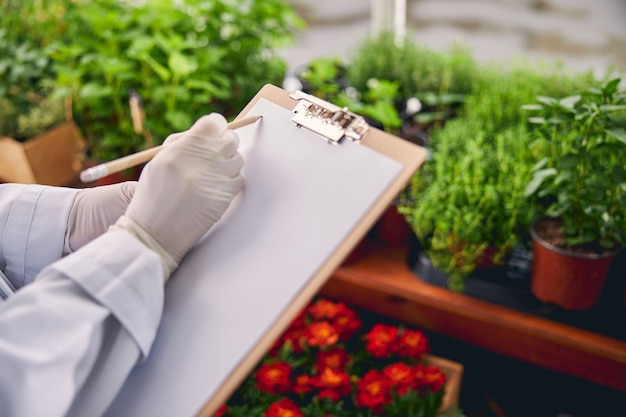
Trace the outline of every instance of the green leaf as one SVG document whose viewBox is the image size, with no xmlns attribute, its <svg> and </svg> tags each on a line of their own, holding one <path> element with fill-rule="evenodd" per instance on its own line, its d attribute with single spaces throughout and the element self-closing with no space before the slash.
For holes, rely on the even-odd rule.
<svg viewBox="0 0 626 417">
<path fill-rule="evenodd" d="M 550 97 L 542 96 L 538 96 L 536 100 L 550 107 L 552 107 L 559 102 L 558 101 L 558 100 L 554 98 Z"/>
<path fill-rule="evenodd" d="M 71 87 L 67 86 L 63 86 L 61 87 L 57 87 L 53 92 L 49 98 L 56 99 L 67 97 L 72 95 L 72 91 Z"/>
<path fill-rule="evenodd" d="M 563 107 L 569 109 L 573 109 L 576 104 L 581 101 L 581 96 L 579 95 L 573 95 L 575 96 L 571 96 L 563 98 L 559 100 L 559 104 Z"/>
<path fill-rule="evenodd" d="M 579 162 L 579 156 L 572 154 L 566 154 L 561 158 L 560 162 L 560 166 L 562 169 L 566 169 L 568 170 L 573 168 L 577 166 Z"/>
<path fill-rule="evenodd" d="M 413 118 L 416 122 L 421 123 L 428 123 L 440 120 L 444 120 L 445 118 L 445 113 L 443 112 L 429 112 L 427 113 L 419 113 Z"/>
<path fill-rule="evenodd" d="M 626 129 L 624 128 L 610 128 L 605 130 L 605 132 L 612 136 L 622 143 L 626 144 Z"/>
<path fill-rule="evenodd" d="M 531 170 L 532 171 L 534 172 L 539 170 L 546 166 L 548 162 L 548 158 L 544 157 L 533 166 Z"/>
<path fill-rule="evenodd" d="M 626 181 L 626 170 L 624 166 L 616 166 L 614 167 L 613 168 L 612 175 L 613 181 L 617 184 L 625 183 Z"/>
<path fill-rule="evenodd" d="M 171 73 L 166 67 L 162 65 L 153 58 L 146 54 L 141 54 L 141 58 L 158 76 L 161 80 L 165 82 L 169 81 L 171 77 Z"/>
<path fill-rule="evenodd" d="M 566 183 L 571 181 L 573 177 L 573 172 L 571 171 L 561 171 L 555 178 L 553 183 L 557 186 L 561 186 L 561 184 Z"/>
<path fill-rule="evenodd" d="M 381 122 L 385 127 L 389 127 L 393 128 L 398 127 L 402 125 L 402 121 L 399 116 L 397 111 L 392 104 L 385 101 L 377 101 L 372 105 L 363 107 L 362 112 L 366 115 L 372 118 Z"/>
<path fill-rule="evenodd" d="M 210 93 L 211 95 L 216 94 L 221 90 L 218 87 L 211 83 L 203 80 L 195 79 L 186 79 L 184 85 L 186 88 L 191 89 L 198 90 Z"/>
<path fill-rule="evenodd" d="M 569 122 L 569 119 L 560 115 L 554 115 L 548 119 L 548 122 L 551 124 L 561 124 Z"/>
<path fill-rule="evenodd" d="M 611 104 L 609 105 L 603 105 L 599 106 L 599 109 L 604 112 L 622 111 L 626 110 L 626 105 Z"/>
<path fill-rule="evenodd" d="M 560 217 L 563 212 L 562 208 L 558 205 L 554 204 L 552 205 L 546 209 L 546 215 L 550 217 Z"/>
<path fill-rule="evenodd" d="M 528 184 L 525 190 L 524 195 L 526 197 L 533 195 L 540 187 L 545 179 L 549 177 L 557 174 L 557 171 L 553 168 L 546 168 L 548 169 L 543 169 L 536 172 L 531 180 Z"/>
<path fill-rule="evenodd" d="M 523 105 L 520 107 L 524 110 L 534 111 L 537 110 L 542 110 L 543 108 L 544 107 L 538 104 L 525 104 L 527 105 Z"/>
<path fill-rule="evenodd" d="M 165 113 L 165 118 L 172 126 L 176 131 L 182 131 L 188 129 L 191 125 L 193 121 L 189 114 L 181 111 L 169 111 Z"/>
<path fill-rule="evenodd" d="M 527 119 L 529 123 L 538 124 L 542 124 L 546 123 L 546 119 L 542 117 L 531 117 Z"/>
<path fill-rule="evenodd" d="M 444 94 L 439 95 L 439 104 L 447 105 L 452 104 L 458 103 L 462 103 L 465 101 L 466 95 L 464 94 L 455 94 L 448 93 Z"/>
<path fill-rule="evenodd" d="M 605 95 L 610 95 L 614 94 L 617 90 L 621 80 L 620 78 L 615 78 L 606 83 L 603 87 L 602 90 Z"/>
<path fill-rule="evenodd" d="M 112 93 L 112 89 L 108 86 L 99 84 L 95 82 L 88 83 L 83 85 L 79 92 L 79 97 L 86 99 L 98 99 L 110 96 Z"/>
<path fill-rule="evenodd" d="M 100 61 L 100 65 L 104 71 L 115 75 L 132 72 L 133 68 L 133 64 L 129 61 L 116 58 L 111 58 L 104 60 Z"/>
<path fill-rule="evenodd" d="M 623 145 L 620 143 L 615 143 L 603 142 L 592 148 L 595 152 L 602 152 L 606 153 L 617 152 L 623 152 L 624 150 Z"/>
<path fill-rule="evenodd" d="M 168 66 L 172 73 L 177 77 L 184 77 L 196 71 L 198 67 L 198 62 L 194 59 L 177 52 L 174 52 L 169 56 L 168 61 Z"/>
<path fill-rule="evenodd" d="M 586 90 L 582 93 L 585 95 L 589 95 L 592 96 L 601 97 L 603 93 L 602 92 L 600 89 L 596 88 L 591 88 Z"/>
</svg>

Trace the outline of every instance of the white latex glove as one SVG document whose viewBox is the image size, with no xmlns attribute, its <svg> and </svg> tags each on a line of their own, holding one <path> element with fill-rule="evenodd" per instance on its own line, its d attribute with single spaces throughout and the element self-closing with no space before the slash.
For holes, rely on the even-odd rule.
<svg viewBox="0 0 626 417">
<path fill-rule="evenodd" d="M 124 214 L 133 196 L 136 184 L 135 180 L 116 184 L 82 189 L 78 192 L 71 208 L 66 231 L 64 249 L 65 254 L 75 251 L 102 234 Z"/>
<path fill-rule="evenodd" d="M 166 141 L 167 145 L 143 168 L 134 196 L 125 213 L 113 227 L 127 230 L 160 255 L 164 263 L 166 280 L 187 252 L 222 216 L 243 185 L 241 170 L 243 166 L 243 158 L 238 152 L 239 139 L 235 132 L 228 129 L 226 118 L 219 114 L 214 113 L 199 119 L 188 131 L 172 136 Z"/>
</svg>

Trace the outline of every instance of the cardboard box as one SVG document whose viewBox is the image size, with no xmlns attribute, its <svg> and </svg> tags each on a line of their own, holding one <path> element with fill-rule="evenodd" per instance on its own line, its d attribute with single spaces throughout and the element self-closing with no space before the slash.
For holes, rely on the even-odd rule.
<svg viewBox="0 0 626 417">
<path fill-rule="evenodd" d="M 21 143 L 9 137 L 0 137 L 0 182 L 8 182 L 62 186 L 70 185 L 77 182 L 78 176 L 84 165 L 84 151 L 87 145 L 81 136 L 78 128 L 73 121 L 69 121 L 55 127 L 44 133 Z"/>
</svg>

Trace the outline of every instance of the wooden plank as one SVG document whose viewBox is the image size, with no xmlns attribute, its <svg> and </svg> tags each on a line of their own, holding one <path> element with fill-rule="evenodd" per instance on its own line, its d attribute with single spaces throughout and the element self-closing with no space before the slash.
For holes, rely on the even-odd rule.
<svg viewBox="0 0 626 417">
<path fill-rule="evenodd" d="M 0 137 L 0 182 L 12 182 L 32 184 L 36 182 L 35 176 L 25 153 L 23 144 L 11 138 L 5 137 Z"/>
<path fill-rule="evenodd" d="M 462 364 L 448 359 L 431 354 L 425 355 L 425 360 L 428 365 L 436 367 L 445 375 L 446 379 L 445 391 L 440 410 L 444 411 L 452 407 L 458 407 L 459 403 L 464 367 Z"/>
<path fill-rule="evenodd" d="M 458 339 L 489 351 L 613 388 L 626 391 L 626 342 L 507 308 L 425 283 L 416 278 L 405 263 L 407 248 L 368 247 L 365 256 L 338 269 L 322 289 L 321 295 L 343 299 L 358 307 L 415 325 L 434 332 Z"/>
</svg>

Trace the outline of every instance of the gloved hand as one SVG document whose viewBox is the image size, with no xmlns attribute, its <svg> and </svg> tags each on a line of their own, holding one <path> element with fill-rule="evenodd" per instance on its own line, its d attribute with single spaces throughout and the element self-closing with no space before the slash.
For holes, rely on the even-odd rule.
<svg viewBox="0 0 626 417">
<path fill-rule="evenodd" d="M 115 223 L 126 210 L 133 196 L 136 184 L 135 180 L 116 184 L 82 189 L 78 191 L 70 211 L 65 237 L 64 250 L 65 255 L 75 251 L 108 230 L 111 225 Z"/>
<path fill-rule="evenodd" d="M 166 141 L 166 145 L 143 169 L 134 196 L 125 213 L 113 227 L 127 230 L 160 255 L 164 263 L 166 280 L 187 252 L 222 216 L 244 184 L 241 170 L 243 166 L 243 158 L 238 152 L 239 139 L 235 132 L 228 129 L 226 120 L 221 114 L 213 113 L 198 120 L 189 130 L 172 136 Z"/>
</svg>

